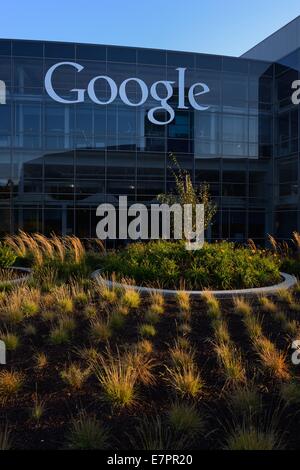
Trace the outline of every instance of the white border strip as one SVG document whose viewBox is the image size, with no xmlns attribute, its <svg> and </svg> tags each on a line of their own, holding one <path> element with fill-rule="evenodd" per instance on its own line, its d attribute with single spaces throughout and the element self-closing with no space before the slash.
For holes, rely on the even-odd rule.
<svg viewBox="0 0 300 470">
<path fill-rule="evenodd" d="M 14 271 L 27 273 L 28 274 L 23 276 L 23 277 L 5 281 L 3 281 L 3 284 L 12 285 L 17 285 L 22 283 L 23 282 L 28 280 L 31 276 L 32 271 L 30 268 L 16 267 L 11 267 L 6 269 L 10 269 Z"/>
<path fill-rule="evenodd" d="M 277 285 L 259 288 L 245 289 L 238 290 L 216 291 L 211 291 L 214 296 L 218 298 L 227 298 L 240 296 L 243 297 L 247 297 L 263 295 L 273 295 L 277 292 L 282 289 L 287 290 L 295 286 L 298 282 L 295 276 L 284 273 L 280 273 L 283 279 L 283 282 Z M 119 283 L 106 280 L 103 279 L 104 284 L 110 287 L 124 288 L 129 287 L 142 293 L 146 293 L 148 294 L 156 292 L 160 293 L 168 297 L 175 296 L 177 292 L 176 290 L 148 288 L 147 287 L 137 286 L 134 285 L 130 286 Z M 204 291 L 187 291 L 192 297 L 201 296 L 203 295 Z M 101 276 L 103 271 L 100 269 L 92 273 L 92 278 L 96 279 Z"/>
</svg>

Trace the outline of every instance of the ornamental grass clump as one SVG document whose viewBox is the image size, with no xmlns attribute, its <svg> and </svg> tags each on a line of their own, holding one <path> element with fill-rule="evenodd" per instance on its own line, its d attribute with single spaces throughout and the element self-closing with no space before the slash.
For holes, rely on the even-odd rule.
<svg viewBox="0 0 300 470">
<path fill-rule="evenodd" d="M 141 300 L 141 298 L 139 292 L 129 287 L 128 286 L 125 290 L 125 291 L 122 298 L 122 302 L 127 306 L 132 309 L 136 309 L 140 306 Z"/>
<path fill-rule="evenodd" d="M 204 383 L 199 372 L 198 368 L 195 363 L 191 362 L 189 363 L 180 365 L 172 368 L 166 367 L 166 374 L 165 379 L 167 383 L 173 391 L 178 397 L 194 399 L 198 397 L 203 391 L 204 387 Z"/>
<path fill-rule="evenodd" d="M 103 394 L 102 398 L 114 408 L 127 408 L 132 406 L 136 403 L 137 397 L 137 387 L 139 379 L 138 372 L 134 367 L 132 363 L 127 359 L 126 355 L 122 356 L 119 351 L 113 352 L 108 349 L 105 354 L 100 355 L 96 361 L 92 361 L 91 364 L 93 371 L 102 390 Z"/>
<path fill-rule="evenodd" d="M 280 394 L 282 399 L 289 405 L 300 405 L 300 383 L 296 380 L 292 380 L 290 381 L 282 384 L 280 390 Z"/>
<path fill-rule="evenodd" d="M 59 326 L 55 326 L 50 330 L 49 339 L 49 340 L 51 344 L 57 346 L 64 345 L 70 342 L 71 340 L 71 334 L 69 329 L 65 328 L 61 325 L 57 325 Z"/>
<path fill-rule="evenodd" d="M 6 323 L 17 324 L 22 322 L 27 317 L 35 316 L 39 312 L 40 293 L 39 289 L 31 288 L 24 286 L 17 286 L 8 294 L 1 298 L 0 305 L 0 315 Z"/>
<path fill-rule="evenodd" d="M 278 308 L 276 304 L 271 300 L 267 297 L 263 297 L 265 296 L 259 298 L 259 301 L 263 311 L 267 313 L 272 313 L 272 314 L 276 313 L 276 312 Z"/>
<path fill-rule="evenodd" d="M 39 370 L 45 369 L 48 364 L 48 358 L 45 352 L 37 352 L 34 356 L 34 360 L 36 368 Z"/>
<path fill-rule="evenodd" d="M 228 344 L 232 341 L 231 340 L 227 324 L 225 320 L 223 319 L 214 319 L 211 324 L 214 332 L 215 342 L 218 344 Z"/>
<path fill-rule="evenodd" d="M 19 336 L 16 334 L 7 330 L 5 331 L 0 331 L 0 340 L 2 340 L 5 344 L 7 351 L 15 351 L 19 348 L 21 343 L 20 340 Z"/>
<path fill-rule="evenodd" d="M 134 436 L 130 435 L 129 438 L 132 449 L 136 449 L 148 451 L 161 451 L 165 450 L 178 449 L 178 445 L 175 444 L 170 427 L 164 423 L 161 416 L 157 415 L 149 417 L 145 415 L 139 418 L 134 428 L 135 432 Z"/>
<path fill-rule="evenodd" d="M 187 437 L 191 443 L 200 435 L 204 433 L 205 425 L 204 419 L 201 417 L 196 408 L 195 405 L 188 402 L 176 402 L 172 404 L 167 414 L 169 423 L 172 429 L 177 436 L 183 435 Z"/>
<path fill-rule="evenodd" d="M 151 338 L 157 335 L 155 334 L 157 333 L 155 328 L 152 324 L 146 323 L 144 323 L 139 326 L 139 333 L 142 337 Z"/>
<path fill-rule="evenodd" d="M 73 450 L 107 450 L 110 446 L 110 435 L 108 430 L 94 415 L 90 415 L 85 412 L 81 412 L 77 417 L 72 419 L 67 436 L 67 447 Z"/>
<path fill-rule="evenodd" d="M 110 313 L 108 324 L 111 331 L 117 333 L 124 329 L 126 322 L 126 317 L 117 311 Z"/>
<path fill-rule="evenodd" d="M 41 419 L 45 412 L 45 401 L 40 399 L 38 396 L 37 392 L 34 397 L 34 401 L 33 405 L 30 409 L 30 417 L 35 421 L 38 423 L 39 423 Z"/>
<path fill-rule="evenodd" d="M 188 292 L 184 291 L 177 291 L 176 294 L 176 299 L 179 307 L 181 311 L 185 312 L 190 310 L 190 295 Z"/>
<path fill-rule="evenodd" d="M 112 334 L 111 325 L 109 324 L 109 320 L 105 319 L 92 318 L 90 321 L 90 334 L 92 341 L 96 343 L 101 342 L 106 342 L 111 338 Z"/>
<path fill-rule="evenodd" d="M 169 352 L 170 358 L 174 367 L 179 367 L 188 366 L 194 363 L 195 358 L 196 354 L 194 349 L 190 346 L 187 348 L 183 348 L 178 341 L 176 341 L 174 347 L 169 350 Z"/>
<path fill-rule="evenodd" d="M 261 395 L 253 384 L 244 384 L 231 389 L 227 396 L 227 401 L 228 405 L 234 416 L 242 416 L 240 417 L 259 415 L 263 408 L 262 396 Z"/>
<path fill-rule="evenodd" d="M 64 370 L 61 371 L 60 375 L 63 381 L 71 388 L 75 390 L 78 390 L 82 388 L 90 374 L 90 370 L 88 369 L 82 369 L 79 365 L 75 363 L 72 363 L 65 366 Z"/>
<path fill-rule="evenodd" d="M 155 325 L 159 323 L 160 321 L 160 316 L 157 312 L 150 309 L 145 313 L 144 318 L 145 322 L 150 324 Z"/>
<path fill-rule="evenodd" d="M 25 381 L 25 377 L 23 373 L 13 370 L 11 371 L 5 370 L 0 371 L 0 401 L 6 401 L 6 400 L 16 396 L 23 386 Z"/>
<path fill-rule="evenodd" d="M 234 385 L 244 383 L 246 382 L 246 372 L 244 368 L 240 351 L 231 343 L 225 343 L 221 342 L 215 344 L 215 349 L 218 359 L 219 363 L 222 368 L 222 372 L 225 378 L 227 385 Z"/>
<path fill-rule="evenodd" d="M 243 322 L 247 330 L 251 340 L 254 341 L 258 338 L 262 336 L 262 322 L 254 315 L 250 315 L 243 317 Z"/>
<path fill-rule="evenodd" d="M 11 450 L 13 446 L 12 437 L 12 433 L 11 429 L 7 423 L 0 426 L 0 451 L 4 451 Z"/>
<path fill-rule="evenodd" d="M 156 362 L 150 356 L 149 358 L 149 353 L 140 350 L 137 344 L 134 348 L 125 352 L 123 358 L 126 363 L 134 369 L 137 376 L 138 382 L 144 385 L 154 385 L 156 382 L 154 371 L 156 366 Z"/>
<path fill-rule="evenodd" d="M 209 291 L 205 291 L 204 293 L 203 291 L 202 297 L 205 302 L 207 306 L 207 310 L 208 314 L 211 319 L 218 319 L 220 318 L 222 314 L 219 301 L 218 300 L 213 294 L 213 293 Z"/>
<path fill-rule="evenodd" d="M 236 313 L 243 316 L 250 315 L 251 315 L 252 311 L 252 307 L 251 307 L 250 303 L 243 298 L 237 298 L 237 297 L 233 299 L 234 310 L 235 312 Z"/>
<path fill-rule="evenodd" d="M 250 424 L 244 424 L 236 427 L 229 433 L 226 439 L 225 448 L 226 450 L 237 451 L 263 451 L 278 450 L 283 448 L 283 444 L 281 444 L 281 440 L 280 435 L 277 430 L 272 429 L 264 430 L 254 425 Z"/>
</svg>

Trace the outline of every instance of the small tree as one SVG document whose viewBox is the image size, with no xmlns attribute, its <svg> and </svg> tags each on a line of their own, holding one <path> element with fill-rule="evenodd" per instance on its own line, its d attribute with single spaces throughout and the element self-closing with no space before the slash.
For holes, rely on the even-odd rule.
<svg viewBox="0 0 300 470">
<path fill-rule="evenodd" d="M 198 188 L 194 186 L 189 172 L 181 168 L 176 158 L 173 154 L 169 154 L 172 160 L 176 169 L 176 170 L 171 169 L 175 180 L 176 193 L 160 194 L 157 197 L 159 203 L 164 204 L 172 205 L 176 203 L 182 206 L 186 204 L 192 205 L 193 211 L 193 221 L 195 221 L 194 216 L 196 212 L 196 204 L 203 204 L 205 213 L 204 220 L 204 228 L 207 229 L 212 224 L 212 220 L 217 210 L 216 204 L 211 200 L 209 184 L 205 182 L 200 184 Z M 195 222 L 193 222 L 193 229 L 195 229 Z"/>
</svg>

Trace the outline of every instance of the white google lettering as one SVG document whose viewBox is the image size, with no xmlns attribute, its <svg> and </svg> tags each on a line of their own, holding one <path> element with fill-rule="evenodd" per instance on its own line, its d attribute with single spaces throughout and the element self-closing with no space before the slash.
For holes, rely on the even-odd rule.
<svg viewBox="0 0 300 470">
<path fill-rule="evenodd" d="M 143 80 L 136 78 L 129 78 L 122 82 L 120 86 L 119 93 L 121 98 L 123 102 L 129 106 L 139 106 L 145 103 L 148 97 L 149 92 L 147 86 Z M 126 86 L 130 81 L 134 81 L 138 83 L 141 89 L 142 95 L 141 100 L 137 103 L 130 102 L 127 96 L 126 90 Z"/>
<path fill-rule="evenodd" d="M 73 100 L 67 100 L 60 97 L 54 90 L 52 84 L 52 76 L 54 72 L 57 68 L 61 66 L 66 65 L 72 66 L 76 68 L 79 73 L 84 67 L 79 64 L 71 62 L 62 62 L 52 66 L 47 72 L 45 78 L 45 87 L 47 92 L 51 98 L 58 102 L 66 104 L 73 104 L 83 102 L 84 98 L 85 90 L 79 89 L 72 89 L 71 92 L 77 92 L 77 99 Z"/>
<path fill-rule="evenodd" d="M 101 105 L 105 105 L 110 104 L 116 99 L 118 92 L 117 86 L 116 84 L 110 77 L 106 76 L 97 76 L 90 81 L 88 87 L 88 92 L 89 96 L 94 103 Z M 98 99 L 95 93 L 95 89 L 94 88 L 96 81 L 97 81 L 101 79 L 106 80 L 110 87 L 111 92 L 111 96 L 109 100 L 105 101 L 102 101 Z"/>
<path fill-rule="evenodd" d="M 111 77 L 105 76 L 97 76 L 88 82 L 87 89 L 71 89 L 70 91 L 76 93 L 76 99 L 65 99 L 58 95 L 54 89 L 52 79 L 54 73 L 60 66 L 70 66 L 75 68 L 79 72 L 83 71 L 83 66 L 74 62 L 61 62 L 52 66 L 47 72 L 45 78 L 45 87 L 49 96 L 56 101 L 65 104 L 72 104 L 84 102 L 85 98 L 85 92 L 87 91 L 89 98 L 95 103 L 99 105 L 107 105 L 113 103 L 117 97 L 118 93 L 122 102 L 128 106 L 137 107 L 145 104 L 149 96 L 149 91 L 145 82 L 141 79 L 132 77 L 125 80 L 120 84 L 119 89 L 116 83 Z M 162 80 L 152 84 L 150 88 L 150 95 L 155 101 L 159 102 L 159 106 L 154 107 L 148 111 L 148 118 L 153 124 L 160 125 L 165 125 L 171 123 L 175 117 L 175 112 L 172 106 L 168 102 L 172 97 L 174 93 L 173 86 L 177 82 L 173 81 L 166 81 Z M 203 111 L 210 107 L 202 105 L 196 101 L 196 97 L 209 93 L 210 89 L 206 83 L 195 83 L 188 89 L 188 99 L 191 106 L 196 110 Z M 177 109 L 189 109 L 185 101 L 185 74 L 187 69 L 180 67 L 176 69 L 178 72 L 178 104 Z M 110 88 L 110 98 L 103 100 L 96 96 L 95 85 L 98 80 L 105 80 Z M 133 101 L 128 97 L 127 90 L 127 84 L 134 81 L 139 87 L 141 92 L 141 99 L 137 102 Z M 160 111 L 166 111 L 169 117 L 164 121 L 160 119 L 161 114 L 156 114 Z M 157 90 L 162 87 L 164 96 Z"/>
</svg>

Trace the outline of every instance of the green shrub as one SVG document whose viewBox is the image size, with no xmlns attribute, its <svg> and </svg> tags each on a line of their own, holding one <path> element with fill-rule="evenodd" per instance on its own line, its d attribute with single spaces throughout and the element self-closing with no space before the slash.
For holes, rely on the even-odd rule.
<svg viewBox="0 0 300 470">
<path fill-rule="evenodd" d="M 63 326 L 57 326 L 59 327 L 54 327 L 50 332 L 50 343 L 54 345 L 60 345 L 68 343 L 70 340 L 70 334 L 69 330 L 62 327 Z"/>
<path fill-rule="evenodd" d="M 300 260 L 291 258 L 285 258 L 282 262 L 281 267 L 281 271 L 288 273 L 295 276 L 300 277 Z"/>
<path fill-rule="evenodd" d="M 138 284 L 147 285 L 158 282 L 163 286 L 169 288 L 180 288 L 180 284 L 184 280 L 186 289 L 239 289 L 266 286 L 280 281 L 279 258 L 270 253 L 258 250 L 254 251 L 247 247 L 236 246 L 232 243 L 225 242 L 210 244 L 206 243 L 201 250 L 187 251 L 183 241 L 174 242 L 166 241 L 153 241 L 148 243 L 134 243 L 122 250 L 110 253 L 102 260 L 104 271 L 109 275 L 116 273 L 119 279 L 123 277 L 133 278 Z"/>
<path fill-rule="evenodd" d="M 5 245 L 6 244 L 1 243 L 0 246 L 0 268 L 8 268 L 12 266 L 15 262 L 17 257 L 16 256 L 12 249 Z"/>
</svg>

